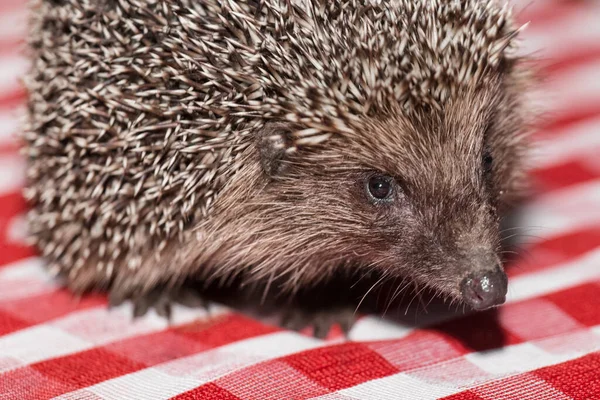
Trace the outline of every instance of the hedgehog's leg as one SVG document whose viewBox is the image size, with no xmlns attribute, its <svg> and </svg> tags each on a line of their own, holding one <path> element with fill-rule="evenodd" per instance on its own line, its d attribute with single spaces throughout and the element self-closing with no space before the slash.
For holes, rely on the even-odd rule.
<svg viewBox="0 0 600 400">
<path fill-rule="evenodd" d="M 350 330 L 354 325 L 358 318 L 356 295 L 347 289 L 350 285 L 344 277 L 337 277 L 311 288 L 297 292 L 283 309 L 282 322 L 283 327 L 294 330 L 299 331 L 309 327 L 313 327 L 313 336 L 320 338 L 326 338 L 334 324 L 341 328 L 343 334 L 347 336 Z"/>
<path fill-rule="evenodd" d="M 205 308 L 208 312 L 209 303 L 198 291 L 186 286 L 181 286 L 174 288 L 169 288 L 158 286 L 151 290 L 141 292 L 138 294 L 131 294 L 124 296 L 119 292 L 111 292 L 109 296 L 109 306 L 114 307 L 123 303 L 124 301 L 129 300 L 133 303 L 133 317 L 138 318 L 144 316 L 150 309 L 154 309 L 158 315 L 166 318 L 170 321 L 171 315 L 172 305 L 177 304 L 192 308 Z"/>
<path fill-rule="evenodd" d="M 344 335 L 347 335 L 357 319 L 355 309 L 349 306 L 342 306 L 338 307 L 334 307 L 322 310 L 310 310 L 300 307 L 294 307 L 287 309 L 283 316 L 282 323 L 283 327 L 291 330 L 298 331 L 308 327 L 313 327 L 313 337 L 324 339 L 327 336 L 334 325 L 339 325 Z"/>
</svg>

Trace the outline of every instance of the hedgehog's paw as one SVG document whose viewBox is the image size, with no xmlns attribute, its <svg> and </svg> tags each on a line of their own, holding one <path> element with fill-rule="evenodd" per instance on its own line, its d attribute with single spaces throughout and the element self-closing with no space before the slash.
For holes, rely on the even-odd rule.
<svg viewBox="0 0 600 400">
<path fill-rule="evenodd" d="M 339 325 L 344 335 L 347 335 L 357 319 L 357 316 L 354 309 L 349 307 L 340 307 L 317 311 L 310 311 L 300 308 L 293 308 L 289 309 L 284 313 L 282 321 L 282 326 L 287 329 L 298 331 L 308 327 L 313 327 L 313 337 L 325 339 L 334 325 Z"/>
<path fill-rule="evenodd" d="M 199 292 L 186 287 L 181 287 L 169 289 L 160 287 L 139 295 L 130 296 L 128 299 L 133 303 L 133 315 L 134 319 L 144 316 L 150 309 L 154 309 L 158 315 L 165 318 L 170 321 L 172 312 L 172 304 L 178 304 L 193 308 L 205 308 L 208 312 L 209 303 L 201 296 Z M 109 296 L 109 305 L 113 307 L 122 303 L 126 299 L 116 296 Z"/>
</svg>

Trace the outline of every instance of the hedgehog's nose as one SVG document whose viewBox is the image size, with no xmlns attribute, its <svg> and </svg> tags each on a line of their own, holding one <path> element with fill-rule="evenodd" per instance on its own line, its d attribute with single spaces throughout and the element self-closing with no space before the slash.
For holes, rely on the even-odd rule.
<svg viewBox="0 0 600 400">
<path fill-rule="evenodd" d="M 463 301 L 476 310 L 483 310 L 504 303 L 507 291 L 507 276 L 499 266 L 494 269 L 481 271 L 473 273 L 464 278 L 460 285 Z"/>
</svg>

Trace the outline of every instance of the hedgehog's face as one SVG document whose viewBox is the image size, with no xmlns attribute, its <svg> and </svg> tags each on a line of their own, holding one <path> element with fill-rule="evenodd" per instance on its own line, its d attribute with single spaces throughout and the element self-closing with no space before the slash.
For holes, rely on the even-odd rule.
<svg viewBox="0 0 600 400">
<path fill-rule="evenodd" d="M 494 196 L 484 182 L 492 172 L 491 155 L 482 155 L 479 167 L 474 160 L 464 163 L 485 178 L 481 179 L 463 179 L 453 175 L 463 168 L 454 169 L 457 161 L 446 158 L 448 164 L 444 167 L 426 162 L 419 174 L 407 177 L 401 174 L 373 171 L 364 175 L 356 194 L 364 202 L 363 212 L 371 214 L 372 218 L 364 237 L 365 253 L 375 256 L 369 261 L 379 263 L 385 270 L 397 272 L 414 280 L 417 286 L 426 286 L 453 300 L 461 300 L 476 309 L 484 309 L 504 302 L 507 286 L 507 281 L 499 259 L 498 220 Z M 428 160 L 460 156 L 434 152 Z"/>
<path fill-rule="evenodd" d="M 499 209 L 513 190 L 521 169 L 519 161 L 523 146 L 514 136 L 520 127 L 519 119 L 511 108 L 509 95 L 495 91 L 486 91 L 463 97 L 445 110 L 419 122 L 400 116 L 366 122 L 362 131 L 349 141 L 345 138 L 332 139 L 321 149 L 289 156 L 281 169 L 270 169 L 275 175 L 260 196 L 260 202 L 279 205 L 269 214 L 275 223 L 284 224 L 287 243 L 304 243 L 296 249 L 311 275 L 333 262 L 347 262 L 369 268 L 375 267 L 391 277 L 407 277 L 455 301 L 463 301 L 478 310 L 503 303 L 507 288 L 507 280 L 500 261 Z M 266 156 L 268 167 L 274 158 Z"/>
</svg>

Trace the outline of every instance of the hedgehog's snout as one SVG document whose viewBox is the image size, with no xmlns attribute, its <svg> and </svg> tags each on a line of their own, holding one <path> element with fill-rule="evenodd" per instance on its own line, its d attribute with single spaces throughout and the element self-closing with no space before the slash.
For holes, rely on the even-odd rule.
<svg viewBox="0 0 600 400">
<path fill-rule="evenodd" d="M 501 304 L 505 302 L 508 282 L 506 274 L 499 265 L 492 269 L 478 271 L 470 274 L 463 279 L 460 285 L 460 289 L 463 301 L 476 310 L 484 310 Z"/>
</svg>

